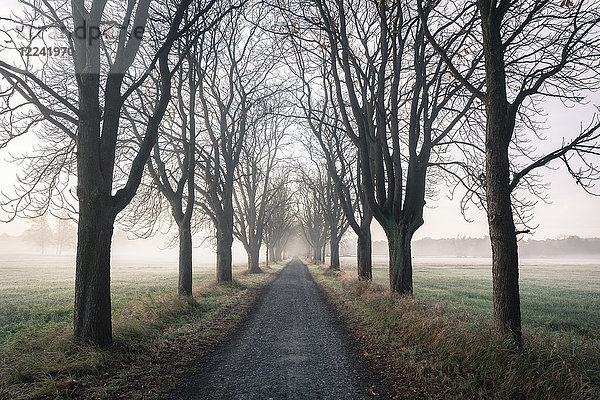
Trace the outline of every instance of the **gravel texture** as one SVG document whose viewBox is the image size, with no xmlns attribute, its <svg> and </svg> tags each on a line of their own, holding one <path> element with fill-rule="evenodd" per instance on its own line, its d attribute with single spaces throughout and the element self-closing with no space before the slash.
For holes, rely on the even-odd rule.
<svg viewBox="0 0 600 400">
<path fill-rule="evenodd" d="M 171 395 L 171 399 L 275 399 L 340 399 L 355 400 L 372 398 L 369 394 L 369 381 L 373 380 L 366 363 L 360 359 L 358 350 L 352 347 L 352 341 L 344 326 L 343 321 L 327 303 L 320 289 L 312 279 L 306 266 L 299 259 L 293 259 L 281 272 L 278 278 L 266 288 L 252 313 L 234 336 L 205 359 L 199 361 L 196 370 L 192 372 L 187 382 Z"/>
</svg>

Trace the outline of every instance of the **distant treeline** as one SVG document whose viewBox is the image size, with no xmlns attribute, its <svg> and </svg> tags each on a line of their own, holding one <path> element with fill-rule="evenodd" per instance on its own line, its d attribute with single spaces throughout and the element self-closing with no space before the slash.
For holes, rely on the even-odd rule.
<svg viewBox="0 0 600 400">
<path fill-rule="evenodd" d="M 527 239 L 519 241 L 518 245 L 520 257 L 539 258 L 600 256 L 600 238 L 581 238 L 577 236 L 569 236 L 564 238 L 539 240 Z M 412 256 L 466 257 L 491 257 L 491 251 L 489 237 L 477 238 L 459 236 L 455 238 L 434 239 L 429 237 L 413 241 Z M 388 246 L 386 241 L 374 241 L 373 246 L 373 254 L 380 256 L 388 254 Z M 350 239 L 345 242 L 343 253 L 348 254 L 356 254 L 356 243 Z"/>
</svg>

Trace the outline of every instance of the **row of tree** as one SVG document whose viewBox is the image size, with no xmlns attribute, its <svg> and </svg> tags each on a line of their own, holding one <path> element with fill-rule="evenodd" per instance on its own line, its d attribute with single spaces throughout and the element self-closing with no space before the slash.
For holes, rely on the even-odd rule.
<svg viewBox="0 0 600 400">
<path fill-rule="evenodd" d="M 302 0 L 289 2 L 205 0 L 129 1 L 126 6 L 104 0 L 62 2 L 49 0 L 35 0 L 25 4 L 26 10 L 6 21 L 2 51 L 12 57 L 0 60 L 2 148 L 31 131 L 38 135 L 38 148 L 20 157 L 26 168 L 13 195 L 3 201 L 10 218 L 67 209 L 78 219 L 74 337 L 107 347 L 112 341 L 110 314 L 110 251 L 115 222 L 142 237 L 173 228 L 177 231 L 179 250 L 179 294 L 192 294 L 192 236 L 201 229 L 214 231 L 217 281 L 232 280 L 232 244 L 235 237 L 245 245 L 250 272 L 259 272 L 259 253 L 264 241 L 268 259 L 278 258 L 293 232 L 301 232 L 316 259 L 324 260 L 326 243 L 330 244 L 331 268 L 339 268 L 339 244 L 348 227 L 358 236 L 358 279 L 371 280 L 371 223 L 374 218 L 383 228 L 388 238 L 390 289 L 404 296 L 413 294 L 411 239 L 422 224 L 425 202 L 436 195 L 437 183 L 444 181 L 466 194 L 460 204 L 474 203 L 487 211 L 493 259 L 494 313 L 497 330 L 520 343 L 521 334 L 518 277 L 517 235 L 527 230 L 533 200 L 524 191 L 540 197 L 543 186 L 534 173 L 558 158 L 582 187 L 589 189 L 600 172 L 588 157 L 598 155 L 598 122 L 596 118 L 552 152 L 539 154 L 529 145 L 544 124 L 537 115 L 546 97 L 574 103 L 584 100 L 583 91 L 599 87 L 599 69 L 586 67 L 600 59 L 599 13 L 592 0 L 574 2 L 489 0 L 431 2 L 427 1 Z M 73 57 L 32 58 L 20 50 L 24 46 L 66 44 Z M 299 146 L 292 138 L 301 143 L 307 157 L 300 161 Z M 60 39 L 47 30 L 59 31 Z"/>
<path fill-rule="evenodd" d="M 540 155 L 531 144 L 544 127 L 540 114 L 544 100 L 558 98 L 569 105 L 583 101 L 586 91 L 598 88 L 600 75 L 589 67 L 600 62 L 600 13 L 593 1 L 560 2 L 545 0 L 518 2 L 509 0 L 445 1 L 399 1 L 318 0 L 292 3 L 281 8 L 281 26 L 290 35 L 296 61 L 290 66 L 302 85 L 299 98 L 305 120 L 322 150 L 329 178 L 334 182 L 338 199 L 326 208 L 331 211 L 339 204 L 360 239 L 363 229 L 354 218 L 361 214 L 361 223 L 372 215 L 385 231 L 388 240 L 390 289 L 400 294 L 412 294 L 411 237 L 423 223 L 423 210 L 427 199 L 435 190 L 434 182 L 441 178 L 452 181 L 466 193 L 462 201 L 463 208 L 471 201 L 487 212 L 491 244 L 495 326 L 500 333 L 521 344 L 521 321 L 518 282 L 517 235 L 528 232 L 534 196 L 543 197 L 543 186 L 535 172 L 555 160 L 561 160 L 578 184 L 589 192 L 600 171 L 591 159 L 598 155 L 599 123 L 597 116 L 551 151 Z M 331 224 L 332 268 L 338 265 L 335 259 L 335 230 Z M 359 255 L 371 249 L 358 241 Z M 353 178 L 348 172 L 359 171 Z M 368 279 L 368 272 L 358 274 Z"/>
<path fill-rule="evenodd" d="M 5 195 L 4 207 L 10 218 L 68 210 L 78 219 L 74 329 L 75 338 L 107 347 L 112 341 L 110 293 L 110 251 L 115 222 L 139 236 L 150 235 L 174 222 L 179 240 L 179 294 L 192 295 L 192 233 L 210 225 L 216 239 L 218 282 L 232 280 L 232 243 L 236 236 L 248 251 L 250 272 L 259 272 L 258 261 L 261 244 L 265 239 L 271 259 L 280 257 L 288 236 L 291 196 L 285 187 L 290 178 L 280 162 L 289 122 L 284 119 L 286 105 L 285 80 L 277 70 L 280 56 L 272 47 L 277 43 L 255 23 L 265 17 L 265 9 L 249 7 L 246 1 L 232 2 L 209 0 L 205 2 L 179 1 L 168 2 L 130 1 L 125 8 L 102 0 L 73 2 L 33 1 L 9 20 L 4 30 L 3 53 L 13 57 L 0 60 L 3 146 L 11 146 L 14 139 L 31 131 L 37 134 L 36 150 L 17 157 L 25 166 L 13 195 Z M 45 46 L 67 45 L 73 58 L 51 57 L 36 60 L 19 51 L 22 41 L 33 47 L 37 40 Z"/>
</svg>

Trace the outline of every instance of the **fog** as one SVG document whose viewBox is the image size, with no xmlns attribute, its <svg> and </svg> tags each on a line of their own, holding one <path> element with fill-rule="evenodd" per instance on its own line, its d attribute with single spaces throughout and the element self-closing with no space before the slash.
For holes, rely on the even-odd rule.
<svg viewBox="0 0 600 400">
<path fill-rule="evenodd" d="M 474 237 L 461 236 L 445 238 L 435 238 L 427 237 L 413 240 L 413 256 L 415 264 L 452 265 L 472 265 L 489 264 L 491 255 L 489 240 L 488 236 Z M 112 255 L 112 267 L 143 265 L 150 267 L 159 267 L 176 271 L 178 254 L 177 243 L 174 236 L 160 234 L 144 239 L 136 238 L 126 232 L 117 230 L 113 238 Z M 600 238 L 586 238 L 563 235 L 557 238 L 539 240 L 524 238 L 519 243 L 519 253 L 524 265 L 534 261 L 538 263 L 600 263 Z M 59 246 L 54 224 L 49 225 L 50 232 L 42 243 L 39 232 L 30 224 L 28 229 L 17 235 L 11 235 L 4 233 L 0 235 L 0 251 L 5 265 L 8 260 L 19 261 L 18 255 L 44 256 L 74 265 L 76 237 L 73 224 L 69 239 L 65 239 L 65 244 Z M 195 268 L 214 268 L 216 257 L 213 241 L 207 231 L 194 236 L 193 264 Z M 347 233 L 341 244 L 342 263 L 350 265 L 356 262 L 356 237 Z M 374 234 L 373 247 L 373 259 L 375 265 L 387 265 L 387 242 Z M 294 236 L 290 239 L 285 253 L 286 257 L 310 255 L 307 246 L 301 237 Z M 247 261 L 247 254 L 240 242 L 234 240 L 233 251 L 233 263 L 238 266 L 246 265 Z M 264 245 L 261 252 L 261 262 L 266 260 Z"/>
</svg>

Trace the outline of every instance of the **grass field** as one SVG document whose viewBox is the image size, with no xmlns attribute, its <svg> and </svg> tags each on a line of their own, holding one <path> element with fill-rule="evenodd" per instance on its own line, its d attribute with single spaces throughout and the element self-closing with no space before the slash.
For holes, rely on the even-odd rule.
<svg viewBox="0 0 600 400">
<path fill-rule="evenodd" d="M 522 316 L 525 330 L 529 324 L 545 327 L 551 330 L 565 330 L 586 336 L 600 336 L 600 261 L 586 260 L 576 260 L 569 262 L 562 260 L 530 260 L 526 259 L 521 261 L 520 276 L 520 287 Z M 443 303 L 456 309 L 477 315 L 492 316 L 492 289 L 491 268 L 488 259 L 445 259 L 444 258 L 415 258 L 413 275 L 415 296 Z M 387 259 L 375 257 L 373 272 L 375 281 L 388 286 L 388 274 Z M 345 257 L 341 259 L 344 270 L 354 270 L 356 263 L 352 257 Z"/>
<path fill-rule="evenodd" d="M 346 319 L 347 325 L 354 333 L 363 354 L 385 378 L 393 393 L 389 398 L 500 399 L 600 399 L 599 267 L 593 262 L 566 263 L 528 260 L 521 265 L 521 293 L 524 324 L 522 348 L 495 335 L 492 318 L 492 288 L 490 268 L 486 260 L 466 259 L 415 259 L 414 268 L 414 297 L 389 296 L 387 268 L 381 265 L 385 260 L 375 260 L 374 283 L 357 282 L 353 259 L 345 259 L 342 273 L 331 271 L 325 266 L 311 266 L 311 272 L 324 289 L 330 301 Z"/>
<path fill-rule="evenodd" d="M 17 257 L 4 255 L 0 257 L 0 343 L 18 332 L 66 324 L 72 321 L 73 308 L 74 262 L 73 256 L 45 256 L 25 255 Z M 524 260 L 521 267 L 520 280 L 522 312 L 525 328 L 531 323 L 554 330 L 571 330 L 584 335 L 600 335 L 600 262 L 586 261 L 576 261 L 569 263 L 553 260 Z M 492 310 L 491 273 L 488 260 L 482 259 L 458 259 L 416 258 L 414 268 L 414 286 L 415 294 L 429 300 L 441 302 L 454 308 L 474 314 L 491 316 Z M 128 302 L 160 292 L 176 291 L 177 277 L 177 265 L 172 261 L 135 262 L 115 260 L 113 264 L 111 285 L 113 313 L 117 315 Z M 201 260 L 194 266 L 194 280 L 203 280 L 214 276 L 214 269 L 209 260 Z M 374 280 L 387 285 L 388 279 L 388 270 L 384 256 L 374 259 Z M 342 257 L 343 269 L 354 270 L 355 259 L 351 257 Z"/>
<path fill-rule="evenodd" d="M 0 344 L 16 333 L 29 330 L 37 330 L 71 323 L 73 316 L 74 290 L 74 256 L 1 255 L 0 260 Z M 177 290 L 177 266 L 174 261 L 157 261 L 139 262 L 118 260 L 113 262 L 111 273 L 111 290 L 113 315 L 118 315 L 126 303 L 157 293 Z M 211 264 L 198 264 L 194 266 L 194 280 L 202 280 L 214 276 L 214 268 Z"/>
<path fill-rule="evenodd" d="M 266 283 L 274 279 L 281 266 L 276 264 L 262 274 L 247 274 L 245 266 L 234 267 L 234 282 L 216 284 L 214 264 L 195 264 L 193 300 L 177 297 L 177 266 L 173 260 L 142 262 L 113 260 L 111 273 L 112 319 L 114 344 L 105 351 L 90 345 L 73 342 L 72 322 L 73 316 L 74 266 L 73 257 L 41 256 L 5 256 L 0 257 L 0 400 L 73 398 L 84 399 L 111 398 L 160 398 L 186 376 L 190 364 L 227 337 L 245 316 Z"/>
<path fill-rule="evenodd" d="M 600 266 L 593 262 L 566 262 L 526 259 L 521 267 L 521 293 L 526 351 L 516 354 L 491 336 L 492 288 L 489 261 L 480 259 L 415 259 L 414 272 L 415 299 L 397 302 L 379 285 L 367 286 L 355 282 L 354 258 L 342 258 L 348 277 L 339 281 L 319 271 L 319 278 L 364 345 L 365 356 L 382 362 L 381 368 L 401 394 L 412 389 L 426 398 L 552 398 L 557 392 L 564 398 L 593 398 L 600 393 L 600 342 Z M 235 268 L 235 284 L 215 286 L 213 260 L 197 260 L 194 270 L 195 302 L 187 304 L 176 297 L 177 267 L 175 262 L 156 260 L 149 262 L 113 261 L 111 278 L 115 346 L 107 352 L 73 345 L 71 326 L 73 313 L 74 257 L 0 256 L 0 359 L 0 399 L 141 397 L 156 398 L 164 388 L 159 377 L 169 376 L 172 383 L 192 359 L 219 341 L 239 322 L 263 283 L 272 278 L 280 267 L 258 276 L 243 274 L 244 267 Z M 386 286 L 388 274 L 386 260 L 375 258 L 374 280 Z M 409 381 L 414 387 L 402 387 Z"/>
</svg>

